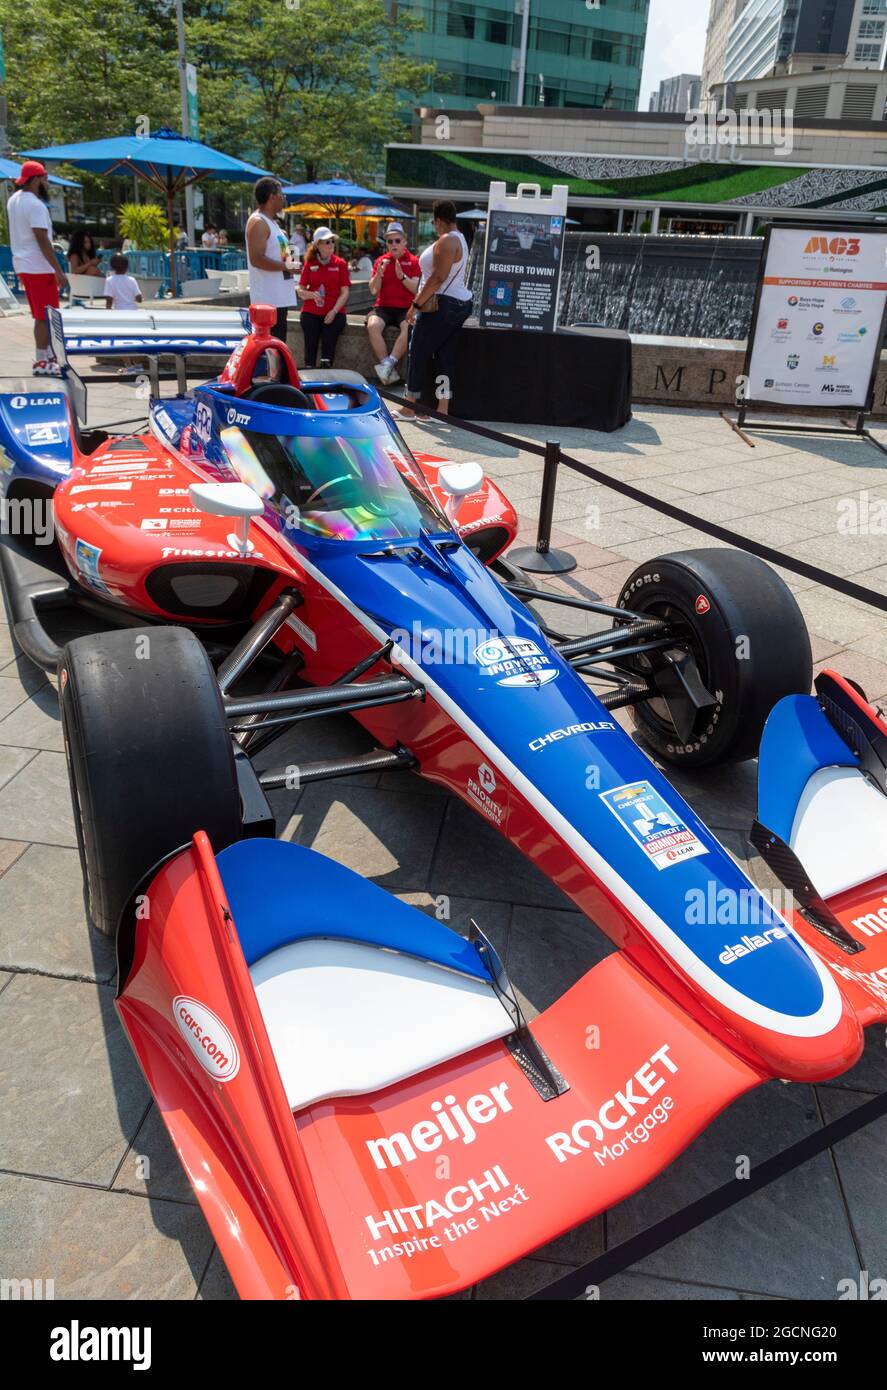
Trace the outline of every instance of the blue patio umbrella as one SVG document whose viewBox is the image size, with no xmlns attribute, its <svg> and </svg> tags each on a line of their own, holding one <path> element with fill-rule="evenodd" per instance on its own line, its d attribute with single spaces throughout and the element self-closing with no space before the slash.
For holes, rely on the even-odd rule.
<svg viewBox="0 0 887 1390">
<path fill-rule="evenodd" d="M 353 209 L 361 209 L 359 216 L 378 211 L 388 216 L 393 208 L 394 213 L 402 216 L 409 215 L 392 203 L 388 195 L 377 190 L 371 190 L 341 178 L 334 178 L 300 184 L 283 184 L 283 192 L 287 200 L 288 210 L 299 205 L 318 205 L 338 223 L 340 217 L 354 215 Z"/>
<path fill-rule="evenodd" d="M 60 145 L 25 151 L 27 155 L 45 162 L 62 162 L 100 174 L 129 172 L 143 179 L 160 192 L 166 199 L 170 234 L 171 282 L 175 293 L 175 267 L 173 225 L 174 197 L 187 186 L 208 178 L 247 182 L 266 175 L 268 171 L 214 149 L 198 141 L 189 139 L 169 128 L 163 127 L 146 136 L 127 135 L 67 145 Z"/>
<path fill-rule="evenodd" d="M 22 165 L 11 159 L 0 157 L 0 180 L 14 182 L 19 176 Z M 53 175 L 49 175 L 49 182 L 54 185 L 70 188 L 78 188 L 82 185 L 77 182 Z"/>
</svg>

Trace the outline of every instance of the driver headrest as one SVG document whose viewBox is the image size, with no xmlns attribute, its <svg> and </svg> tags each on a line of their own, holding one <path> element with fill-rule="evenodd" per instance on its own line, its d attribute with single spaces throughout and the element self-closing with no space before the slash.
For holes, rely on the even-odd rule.
<svg viewBox="0 0 887 1390">
<path fill-rule="evenodd" d="M 277 310 L 271 306 L 258 304 L 250 306 L 250 318 L 254 329 L 236 346 L 219 378 L 219 385 L 233 387 L 235 395 L 242 396 L 253 385 L 253 375 L 259 358 L 266 352 L 275 354 L 274 361 L 280 364 L 279 384 L 287 384 L 299 390 L 301 384 L 297 368 L 288 345 L 269 331 L 276 321 Z"/>
</svg>

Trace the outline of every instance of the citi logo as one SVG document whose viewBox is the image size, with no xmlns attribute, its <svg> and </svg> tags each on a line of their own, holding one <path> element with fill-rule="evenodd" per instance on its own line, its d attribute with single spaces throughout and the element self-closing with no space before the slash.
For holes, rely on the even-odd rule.
<svg viewBox="0 0 887 1390">
<path fill-rule="evenodd" d="M 822 254 L 835 256 L 844 255 L 853 256 L 860 253 L 860 239 L 856 237 L 835 236 L 831 238 L 824 236 L 812 236 L 805 247 L 804 254 Z"/>
</svg>

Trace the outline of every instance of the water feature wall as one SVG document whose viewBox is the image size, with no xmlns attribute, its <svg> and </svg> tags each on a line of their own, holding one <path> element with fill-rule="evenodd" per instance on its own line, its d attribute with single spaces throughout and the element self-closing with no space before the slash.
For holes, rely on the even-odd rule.
<svg viewBox="0 0 887 1390">
<path fill-rule="evenodd" d="M 566 238 L 558 320 L 565 327 L 580 323 L 626 330 L 630 333 L 740 340 L 748 334 L 763 245 L 762 237 L 651 235 L 568 231 Z M 468 280 L 475 292 L 475 313 L 478 309 L 482 274 L 483 234 L 477 234 L 471 249 Z M 595 262 L 590 248 L 597 248 L 598 269 L 592 268 Z"/>
</svg>

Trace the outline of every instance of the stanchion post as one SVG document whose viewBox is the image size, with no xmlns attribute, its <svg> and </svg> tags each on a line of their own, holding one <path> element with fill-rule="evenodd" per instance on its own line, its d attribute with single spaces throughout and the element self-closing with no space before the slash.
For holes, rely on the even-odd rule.
<svg viewBox="0 0 887 1390">
<path fill-rule="evenodd" d="M 577 561 L 569 552 L 550 549 L 551 532 L 553 521 L 557 474 L 561 454 L 560 441 L 548 440 L 545 446 L 542 487 L 536 544 L 534 548 L 525 547 L 509 550 L 506 559 L 526 572 L 555 574 L 568 572 L 576 568 Z"/>
</svg>

